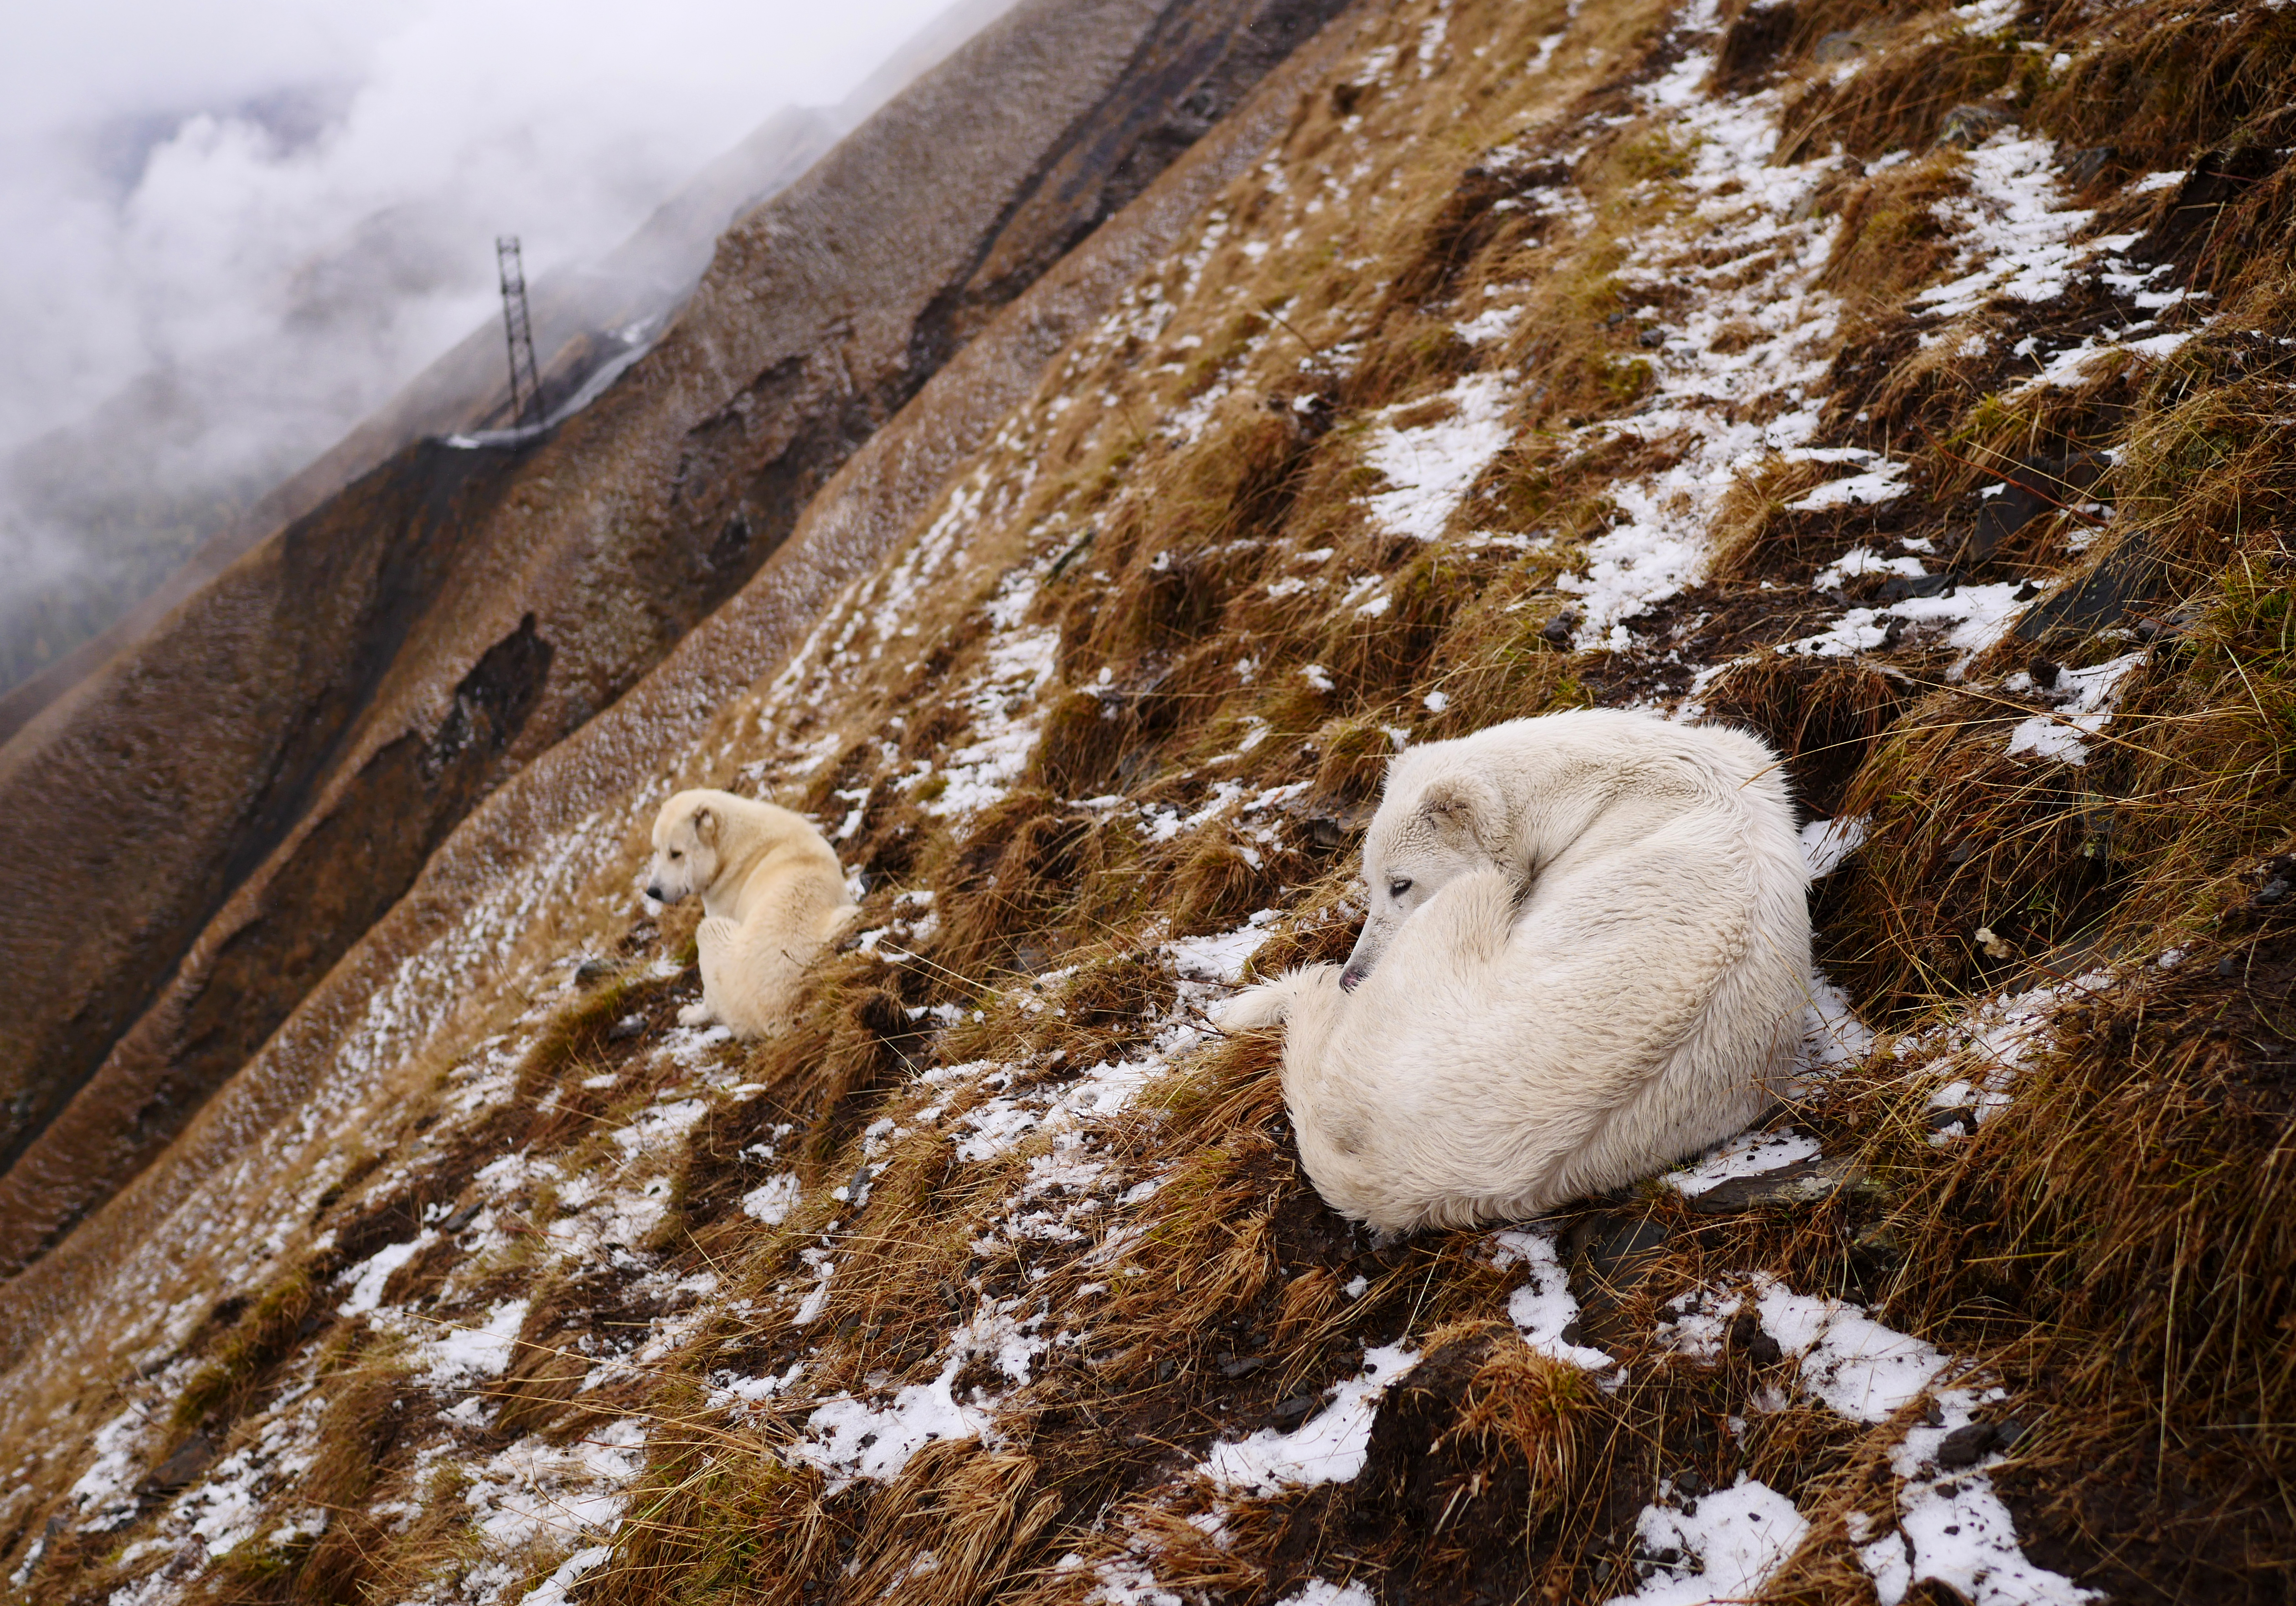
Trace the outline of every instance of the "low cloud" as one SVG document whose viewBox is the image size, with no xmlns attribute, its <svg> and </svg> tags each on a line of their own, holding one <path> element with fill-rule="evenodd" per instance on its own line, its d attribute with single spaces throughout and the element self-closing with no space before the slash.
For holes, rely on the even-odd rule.
<svg viewBox="0 0 2296 1606">
<path fill-rule="evenodd" d="M 597 0 L 391 0 L 323 7 L 253 0 L 207 9 L 115 0 L 47 12 L 20 25 L 0 71 L 0 687 L 183 557 L 208 528 L 313 457 L 497 308 L 492 242 L 498 233 L 522 236 L 529 276 L 601 256 L 683 181 L 784 104 L 833 104 L 941 8 L 946 0 L 852 0 L 835 7 L 666 0 L 643 6 Z"/>
</svg>

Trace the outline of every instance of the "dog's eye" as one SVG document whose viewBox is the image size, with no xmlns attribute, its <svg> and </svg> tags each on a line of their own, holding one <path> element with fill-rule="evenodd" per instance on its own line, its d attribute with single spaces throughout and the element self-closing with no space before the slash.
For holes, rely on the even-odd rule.
<svg viewBox="0 0 2296 1606">
<path fill-rule="evenodd" d="M 1414 883 L 1410 878 L 1392 878 L 1388 884 L 1388 889 L 1391 897 L 1399 898 L 1410 890 Z"/>
<path fill-rule="evenodd" d="M 669 857 L 673 860 L 676 860 L 682 858 L 682 850 L 672 849 L 669 854 Z"/>
</svg>

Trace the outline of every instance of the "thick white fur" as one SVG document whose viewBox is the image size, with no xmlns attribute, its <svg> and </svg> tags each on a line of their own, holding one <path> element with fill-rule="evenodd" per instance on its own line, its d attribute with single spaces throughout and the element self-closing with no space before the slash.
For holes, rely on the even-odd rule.
<svg viewBox="0 0 2296 1606">
<path fill-rule="evenodd" d="M 720 1021 L 742 1037 L 769 1036 L 784 1028 L 800 975 L 824 946 L 837 938 L 856 914 L 835 852 L 808 820 L 787 809 L 714 789 L 681 791 L 664 802 L 653 827 L 649 895 L 667 904 L 699 891 L 706 910 L 697 932 L 703 999 L 681 1010 L 680 1020 L 690 1026 Z"/>
<path fill-rule="evenodd" d="M 1238 996 L 1221 1015 L 1228 1030 L 1288 1024 L 1282 1078 L 1308 1176 L 1334 1209 L 1389 1231 L 1524 1217 L 1641 1177 L 1735 1133 L 1757 1117 L 1792 1064 L 1811 965 L 1806 882 L 1787 787 L 1773 754 L 1752 735 L 1614 710 L 1586 710 L 1514 721 L 1398 756 L 1363 851 L 1372 909 L 1347 967 L 1311 966 Z"/>
</svg>

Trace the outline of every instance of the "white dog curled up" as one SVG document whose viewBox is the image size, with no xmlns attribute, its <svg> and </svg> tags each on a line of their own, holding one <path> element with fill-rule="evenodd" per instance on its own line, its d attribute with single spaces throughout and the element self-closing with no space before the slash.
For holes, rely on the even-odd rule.
<svg viewBox="0 0 2296 1606">
<path fill-rule="evenodd" d="M 1405 751 L 1393 760 L 1363 851 L 1371 909 L 1347 965 L 1306 967 L 1238 996 L 1220 1016 L 1230 1031 L 1285 1024 L 1282 1079 L 1307 1172 L 1321 1195 L 1341 1213 L 1391 1231 L 1523 1217 L 1645 1176 L 1741 1130 L 1759 1114 L 1794 1065 L 1811 962 L 1806 881 L 1788 789 L 1775 755 L 1751 734 L 1616 710 L 1581 710 L 1517 720 Z"/>
<path fill-rule="evenodd" d="M 680 1011 L 680 1020 L 691 1026 L 719 1021 L 743 1037 L 770 1036 L 785 1027 L 801 974 L 825 946 L 836 939 L 858 911 L 849 898 L 837 854 L 809 821 L 790 810 L 721 791 L 694 790 L 676 793 L 662 805 L 653 826 L 647 896 L 668 905 L 699 892 L 706 913 L 696 931 L 703 998 Z"/>
</svg>

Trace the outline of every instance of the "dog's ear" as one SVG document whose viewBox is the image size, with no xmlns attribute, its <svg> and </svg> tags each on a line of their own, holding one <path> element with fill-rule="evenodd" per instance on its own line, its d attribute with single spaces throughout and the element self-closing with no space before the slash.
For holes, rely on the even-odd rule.
<svg viewBox="0 0 2296 1606">
<path fill-rule="evenodd" d="M 1496 792 L 1480 779 L 1459 774 L 1437 777 L 1421 795 L 1418 813 L 1440 838 L 1476 848 L 1494 857 L 1498 856 L 1505 831 L 1504 809 Z"/>
<path fill-rule="evenodd" d="M 695 808 L 692 819 L 697 840 L 704 843 L 715 845 L 718 822 L 716 812 L 707 805 Z"/>
</svg>

